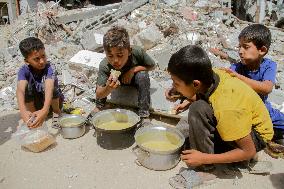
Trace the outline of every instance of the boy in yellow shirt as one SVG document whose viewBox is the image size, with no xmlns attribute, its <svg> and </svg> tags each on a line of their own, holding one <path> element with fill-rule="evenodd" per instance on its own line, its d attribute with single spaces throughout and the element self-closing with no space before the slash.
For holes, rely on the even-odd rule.
<svg viewBox="0 0 284 189">
<path fill-rule="evenodd" d="M 171 56 L 168 66 L 168 70 L 173 81 L 173 88 L 189 100 L 196 96 L 196 101 L 192 102 L 189 108 L 187 129 L 183 129 L 181 125 L 177 126 L 189 140 L 188 141 L 190 149 L 182 151 L 181 159 L 189 166 L 193 167 L 213 164 L 239 162 L 252 159 L 256 153 L 264 148 L 266 142 L 272 139 L 273 135 L 272 123 L 267 110 L 261 99 L 256 92 L 243 82 L 222 70 L 213 70 L 210 60 L 204 50 L 197 46 L 190 45 L 181 49 Z"/>
</svg>

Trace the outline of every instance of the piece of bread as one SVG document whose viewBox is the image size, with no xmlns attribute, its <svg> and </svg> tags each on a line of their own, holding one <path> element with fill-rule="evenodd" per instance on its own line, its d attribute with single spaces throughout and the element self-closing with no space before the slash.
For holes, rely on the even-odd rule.
<svg viewBox="0 0 284 189">
<path fill-rule="evenodd" d="M 168 114 L 175 115 L 177 114 L 177 110 L 176 109 L 172 109 L 170 110 L 169 110 Z"/>
<path fill-rule="evenodd" d="M 111 69 L 111 74 L 113 79 L 118 79 L 121 74 L 121 72 L 113 69 Z"/>
<path fill-rule="evenodd" d="M 22 146 L 28 149 L 33 152 L 40 152 L 44 150 L 49 146 L 55 142 L 55 141 L 54 137 L 47 133 L 43 134 L 43 132 L 39 131 L 40 132 L 35 132 L 35 133 L 29 136 L 28 140 L 32 141 L 33 142 L 24 145 Z M 34 140 L 31 140 L 32 139 Z"/>
</svg>

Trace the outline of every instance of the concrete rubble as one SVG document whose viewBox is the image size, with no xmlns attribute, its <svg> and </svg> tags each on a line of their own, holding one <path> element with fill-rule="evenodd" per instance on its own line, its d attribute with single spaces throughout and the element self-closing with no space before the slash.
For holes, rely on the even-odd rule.
<svg viewBox="0 0 284 189">
<path fill-rule="evenodd" d="M 93 6 L 81 9 L 67 10 L 54 2 L 40 3 L 37 12 L 26 13 L 9 25 L 0 26 L 0 111 L 12 109 L 17 109 L 15 94 L 17 79 L 16 74 L 18 69 L 23 63 L 23 59 L 18 49 L 18 45 L 21 40 L 29 36 L 37 36 L 44 42 L 49 60 L 56 66 L 60 83 L 67 100 L 73 101 L 76 106 L 85 107 L 87 103 L 94 105 L 93 100 L 95 96 L 95 86 L 99 60 L 104 57 L 102 45 L 102 35 L 113 25 L 121 25 L 127 29 L 131 38 L 131 44 L 142 46 L 157 63 L 157 69 L 151 72 L 151 87 L 152 107 L 154 111 L 169 112 L 173 105 L 162 98 L 165 89 L 171 86 L 169 77 L 165 70 L 169 59 L 172 54 L 185 45 L 192 44 L 201 45 L 208 53 L 214 67 L 227 67 L 231 64 L 209 52 L 209 48 L 218 48 L 228 53 L 232 59 L 237 60 L 238 34 L 249 23 L 241 20 L 231 14 L 230 1 L 206 0 L 189 1 L 181 0 L 173 0 L 153 1 L 139 0 L 108 5 L 101 7 Z M 270 99 L 276 107 L 284 110 L 284 63 L 284 33 L 282 29 L 274 27 L 275 21 L 266 19 L 277 9 L 282 10 L 279 5 L 270 4 L 265 7 L 271 9 L 263 17 L 264 23 L 270 27 L 273 41 L 267 56 L 271 58 L 278 63 L 277 83 Z M 109 102 L 137 107 L 135 91 L 121 87 L 122 94 L 131 92 L 133 99 L 123 98 L 116 91 L 108 98 Z M 248 12 L 255 12 L 253 3 L 248 5 Z"/>
</svg>

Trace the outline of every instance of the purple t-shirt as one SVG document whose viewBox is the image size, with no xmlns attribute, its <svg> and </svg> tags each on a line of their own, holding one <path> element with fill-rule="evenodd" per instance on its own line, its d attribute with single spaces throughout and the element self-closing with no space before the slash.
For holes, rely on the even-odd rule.
<svg viewBox="0 0 284 189">
<path fill-rule="evenodd" d="M 56 76 L 55 71 L 52 67 L 50 63 L 47 63 L 46 67 L 43 69 L 41 73 L 36 73 L 34 72 L 32 67 L 26 64 L 21 67 L 18 72 L 18 81 L 23 80 L 27 80 L 28 82 L 28 87 L 35 88 L 36 92 L 44 92 L 44 84 L 46 79 L 54 79 L 54 88 L 58 88 L 58 80 Z"/>
</svg>

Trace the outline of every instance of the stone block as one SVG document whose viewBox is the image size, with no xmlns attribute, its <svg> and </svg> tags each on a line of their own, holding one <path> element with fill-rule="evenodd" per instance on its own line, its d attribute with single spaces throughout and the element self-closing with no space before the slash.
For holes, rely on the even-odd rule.
<svg viewBox="0 0 284 189">
<path fill-rule="evenodd" d="M 102 53 L 99 53 L 86 50 L 82 50 L 80 51 L 72 57 L 69 61 L 73 63 L 74 64 L 81 64 L 98 69 L 99 67 L 100 62 L 104 59 L 106 55 Z"/>
<path fill-rule="evenodd" d="M 165 44 L 160 44 L 153 48 L 147 51 L 148 54 L 155 60 L 158 65 L 158 66 L 161 70 L 165 70 L 167 68 L 169 60 L 171 56 L 171 46 L 169 44 L 163 43 Z"/>
<path fill-rule="evenodd" d="M 157 26 L 153 25 L 149 25 L 147 28 L 136 35 L 134 36 L 133 41 L 134 44 L 142 47 L 146 50 L 147 50 L 155 46 L 163 37 L 162 33 L 159 30 Z"/>
<path fill-rule="evenodd" d="M 101 34 L 93 30 L 87 30 L 83 35 L 81 41 L 80 41 L 84 49 L 92 51 L 96 51 L 96 50 L 104 48 L 103 47 L 102 40 L 103 34 Z"/>
</svg>

